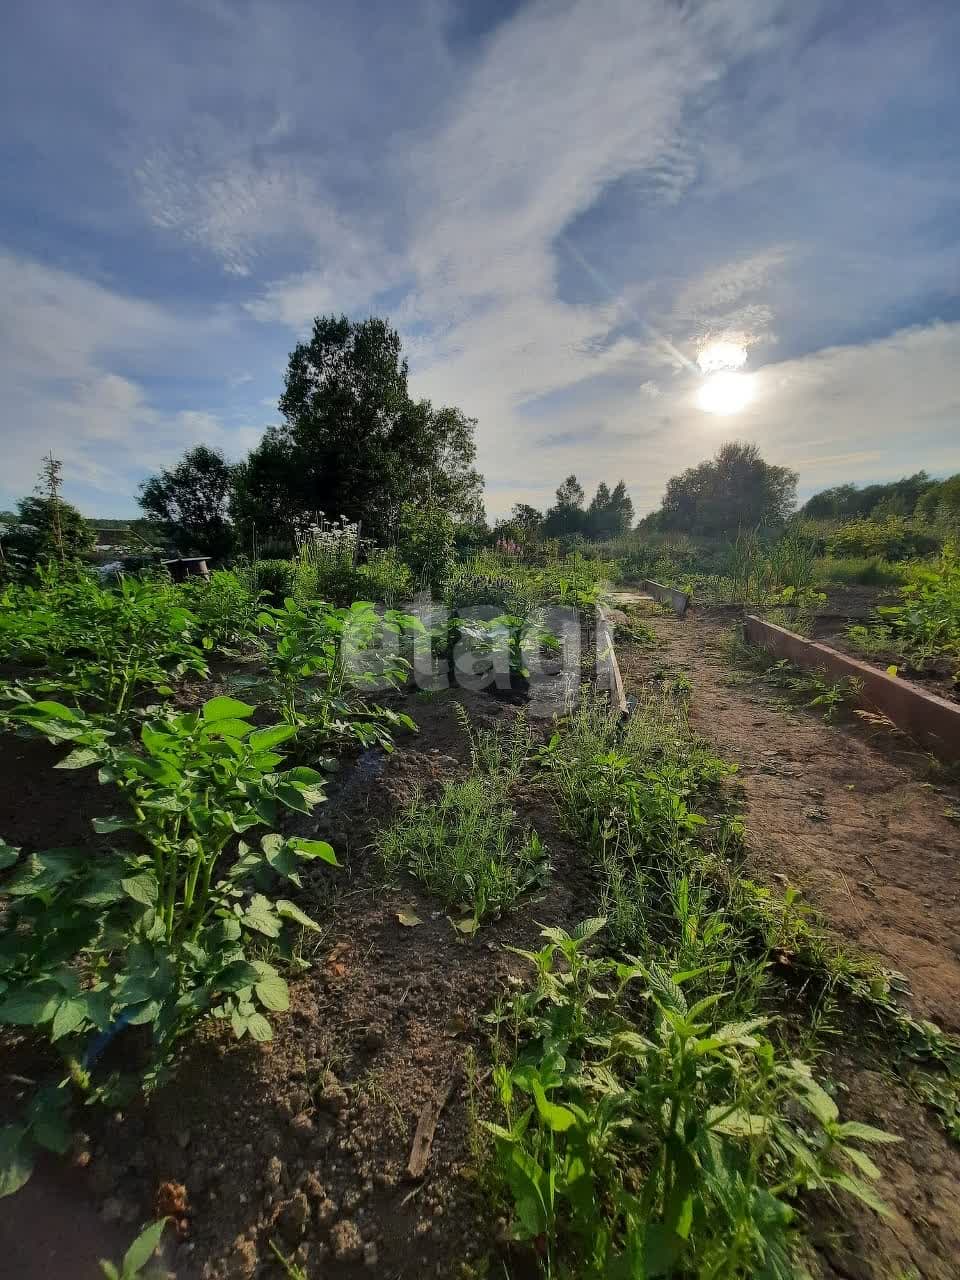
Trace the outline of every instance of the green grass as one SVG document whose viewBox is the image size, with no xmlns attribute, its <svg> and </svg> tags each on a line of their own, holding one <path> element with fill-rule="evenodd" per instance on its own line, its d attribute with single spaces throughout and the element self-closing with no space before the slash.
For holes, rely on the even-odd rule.
<svg viewBox="0 0 960 1280">
<path fill-rule="evenodd" d="M 813 581 L 820 586 L 846 586 L 857 585 L 893 588 L 903 585 L 910 577 L 907 564 L 888 561 L 879 556 L 865 557 L 827 557 L 816 559 L 813 566 Z"/>
<path fill-rule="evenodd" d="M 389 876 L 405 871 L 419 881 L 447 909 L 468 915 L 463 931 L 470 931 L 482 922 L 514 907 L 522 896 L 543 883 L 549 869 L 549 855 L 535 830 L 521 828 L 511 802 L 511 789 L 518 781 L 529 750 L 530 737 L 524 716 L 519 715 L 510 727 L 474 728 L 459 703 L 456 709 L 470 747 L 471 772 L 465 780 L 445 782 L 438 801 L 428 802 L 420 796 L 377 838 L 376 849 Z"/>
</svg>

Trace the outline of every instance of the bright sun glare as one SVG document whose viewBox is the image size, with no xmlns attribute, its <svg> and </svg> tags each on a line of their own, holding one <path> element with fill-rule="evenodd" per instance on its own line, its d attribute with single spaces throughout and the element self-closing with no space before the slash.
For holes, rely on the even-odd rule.
<svg viewBox="0 0 960 1280">
<path fill-rule="evenodd" d="M 744 408 L 754 396 L 753 375 L 732 371 L 718 372 L 704 382 L 698 393 L 698 401 L 700 408 L 707 412 L 719 415 L 727 415 L 735 413 Z"/>
<path fill-rule="evenodd" d="M 701 409 L 712 414 L 727 415 L 740 411 L 753 397 L 753 377 L 740 371 L 748 358 L 746 348 L 733 340 L 711 342 L 698 353 L 697 362 L 703 374 L 709 375 L 698 392 L 698 403 Z"/>
<path fill-rule="evenodd" d="M 724 370 L 740 369 L 747 361 L 747 352 L 744 346 L 732 341 L 715 341 L 702 348 L 697 357 L 697 362 L 703 374 L 709 374 Z"/>
</svg>

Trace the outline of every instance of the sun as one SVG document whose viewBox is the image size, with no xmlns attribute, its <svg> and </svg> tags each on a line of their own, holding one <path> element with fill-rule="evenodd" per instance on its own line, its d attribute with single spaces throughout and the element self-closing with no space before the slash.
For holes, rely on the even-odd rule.
<svg viewBox="0 0 960 1280">
<path fill-rule="evenodd" d="M 698 406 L 706 412 L 723 416 L 733 414 L 742 410 L 754 397 L 754 380 L 752 375 L 728 370 L 714 374 L 703 383 L 698 394 Z"/>
<path fill-rule="evenodd" d="M 718 340 L 705 345 L 698 354 L 697 361 L 702 373 L 709 374 L 725 370 L 741 369 L 747 360 L 747 349 L 738 342 L 727 340 Z"/>
</svg>

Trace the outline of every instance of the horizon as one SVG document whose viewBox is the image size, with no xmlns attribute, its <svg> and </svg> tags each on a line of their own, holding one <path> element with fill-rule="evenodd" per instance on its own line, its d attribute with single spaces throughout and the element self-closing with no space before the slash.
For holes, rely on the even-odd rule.
<svg viewBox="0 0 960 1280">
<path fill-rule="evenodd" d="M 960 239 L 957 234 L 960 86 L 950 60 L 960 34 L 960 10 L 943 0 L 791 6 L 782 0 L 679 4 L 666 0 L 541 3 L 414 0 L 403 7 L 377 2 L 362 16 L 346 6 L 207 0 L 143 12 L 44 0 L 11 13 L 4 50 L 2 142 L 8 175 L 0 225 L 0 276 L 6 287 L 0 359 L 7 414 L 0 509 L 33 491 L 43 453 L 64 460 L 64 497 L 95 519 L 138 518 L 137 483 L 202 442 L 238 461 L 275 421 L 287 355 L 318 313 L 382 314 L 401 332 L 413 392 L 477 418 L 478 461 L 491 521 L 522 501 L 544 510 L 563 477 L 575 472 L 586 490 L 624 478 L 638 517 L 657 508 L 667 480 L 736 438 L 757 443 L 765 459 L 800 473 L 799 503 L 826 486 L 882 483 L 923 469 L 938 477 L 960 469 Z M 705 413 L 700 355 L 721 344 L 742 354 L 751 394 L 742 405 Z"/>
</svg>

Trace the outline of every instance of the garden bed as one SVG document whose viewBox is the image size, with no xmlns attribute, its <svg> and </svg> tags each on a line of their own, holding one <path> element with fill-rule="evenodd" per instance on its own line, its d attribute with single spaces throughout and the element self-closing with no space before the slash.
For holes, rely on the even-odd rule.
<svg viewBox="0 0 960 1280">
<path fill-rule="evenodd" d="M 636 1245 L 638 1229 L 666 1241 L 684 1275 L 708 1256 L 734 1259 L 749 1221 L 751 1258 L 728 1273 L 748 1276 L 773 1247 L 825 1276 L 852 1274 L 831 1236 L 840 1224 L 828 1196 L 850 1191 L 870 1206 L 871 1186 L 851 1180 L 834 1092 L 855 1142 L 882 1145 L 877 1155 L 918 1258 L 948 1257 L 954 1240 L 915 1243 L 918 1207 L 906 1204 L 909 1164 L 888 1158 L 873 1124 L 888 1122 L 841 1095 L 864 1070 L 899 1068 L 875 1040 L 851 1061 L 829 1060 L 841 1087 L 826 1094 L 797 1056 L 832 1015 L 879 1025 L 906 1056 L 935 1042 L 899 1005 L 881 961 L 846 950 L 811 926 L 793 900 L 742 874 L 746 845 L 735 767 L 690 729 L 691 682 L 658 653 L 666 632 L 699 650 L 698 618 L 580 618 L 580 663 L 541 677 L 512 659 L 497 691 L 411 689 L 380 695 L 382 707 L 351 699 L 341 678 L 342 650 L 325 646 L 346 615 L 317 602 L 258 617 L 249 662 L 220 661 L 206 683 L 181 672 L 165 697 L 172 715 L 126 700 L 123 717 L 105 711 L 102 656 L 56 673 L 76 689 L 74 709 L 13 694 L 9 725 L 73 735 L 74 770 L 54 769 L 70 746 L 8 735 L 0 741 L 17 787 L 5 800 L 3 837 L 23 849 L 3 909 L 23 922 L 16 940 L 45 935 L 15 900 L 35 875 L 29 854 L 69 841 L 82 849 L 83 877 L 141 844 L 193 863 L 212 803 L 233 805 L 231 833 L 209 867 L 241 869 L 215 903 L 251 930 L 245 960 L 218 958 L 206 991 L 233 1004 L 191 1023 L 154 1091 L 80 1111 L 64 1153 L 75 1168 L 71 1222 L 88 1225 L 68 1258 L 46 1237 L 24 1241 L 22 1220 L 56 1222 L 65 1199 L 46 1159 L 19 1196 L 0 1200 L 0 1241 L 22 1276 L 95 1275 L 96 1253 L 116 1255 L 116 1235 L 158 1214 L 172 1217 L 165 1254 L 183 1280 L 418 1273 L 479 1278 L 494 1269 L 531 1277 L 553 1267 L 599 1276 Z M 162 1028 L 157 1011 L 120 969 L 165 917 L 127 907 L 138 943 L 114 950 L 116 1004 L 145 1014 L 115 1036 L 83 1090 L 104 1085 L 114 1070 L 142 1079 Z M 0 1119 L 17 1125 L 38 1085 L 56 1080 L 54 1051 L 26 1026 L 1 1033 L 8 1089 L 0 1102 Z M 905 1260 L 899 1236 L 844 1198 L 844 1214 L 882 1273 Z M 776 1223 L 717 1194 L 712 1151 L 780 1206 Z M 160 825 L 181 801 L 170 759 L 187 760 L 182 777 L 205 776 L 206 804 L 189 811 L 194 840 Z M 695 1221 L 674 1231 L 671 1162 L 678 1144 L 697 1187 Z M 248 831 L 268 823 L 264 852 L 276 881 L 306 859 L 277 905 L 253 892 L 270 879 Z M 138 779 L 135 836 L 116 825 L 91 839 L 88 822 L 111 816 L 130 791 L 129 775 Z M 586 1135 L 605 1146 L 584 1196 L 567 1181 Z M 897 1117 L 919 1148 L 944 1159 L 930 1120 L 911 1109 Z M 773 1127 L 724 1123 L 769 1099 L 767 1071 L 777 1062 Z M 120 881 L 130 899 L 155 901 L 143 870 Z M 615 1085 L 627 1125 L 606 1126 L 603 1097 Z M 633 1208 L 640 1165 L 650 1169 L 652 1208 Z M 270 749 L 302 733 L 292 772 Z M 570 1206 L 556 1209 L 528 1195 L 530 1178 Z M 622 682 L 608 622 L 619 624 L 625 662 Z M 97 980 L 99 960 L 80 970 L 74 996 Z M 917 983 L 921 1009 L 938 1015 L 937 993 Z M 247 759 L 241 787 L 224 790 L 221 778 Z M 282 951 L 278 916 L 302 924 Z M 206 963 L 197 948 L 180 947 L 180 965 Z M 102 758 L 120 787 L 94 781 Z M 180 880 L 187 912 L 197 873 Z M 678 1073 L 692 1035 L 702 1046 Z M 165 689 L 161 669 L 147 674 L 151 689 Z M 796 1231 L 795 1205 L 815 1227 Z M 525 1119 L 512 1097 L 533 1099 Z M 861 1149 L 859 1169 L 879 1177 Z M 253 988 L 270 1016 L 253 1010 Z"/>
<path fill-rule="evenodd" d="M 747 643 L 790 662 L 804 670 L 819 672 L 834 680 L 847 681 L 851 689 L 851 696 L 866 709 L 880 714 L 917 742 L 948 760 L 960 760 L 960 704 L 945 699 L 893 674 L 756 617 L 748 616 L 744 624 L 744 637 Z"/>
<path fill-rule="evenodd" d="M 293 824 L 335 845 L 345 869 L 315 871 L 298 901 L 325 924 L 311 951 L 311 971 L 292 985 L 290 1014 L 278 1021 L 274 1041 L 264 1046 L 209 1032 L 197 1040 L 167 1086 L 114 1118 L 94 1110 L 74 1156 L 85 1168 L 74 1191 L 87 1199 L 91 1242 L 102 1250 L 117 1237 L 109 1222 L 132 1225 L 152 1215 L 164 1184 L 182 1184 L 186 1195 L 185 1229 L 171 1259 L 179 1275 L 253 1275 L 259 1263 L 271 1263 L 270 1240 L 333 1275 L 368 1274 L 373 1263 L 392 1274 L 415 1262 L 424 1273 L 444 1270 L 449 1258 L 477 1259 L 489 1243 L 477 1188 L 470 1178 L 463 1054 L 472 1044 L 482 1056 L 482 1015 L 523 964 L 502 945 L 534 946 L 539 918 L 574 924 L 588 894 L 575 844 L 559 830 L 549 799 L 535 788 L 517 798 L 517 824 L 536 828 L 548 850 L 554 872 L 546 888 L 527 897 L 522 908 L 468 936 L 412 881 L 385 888 L 382 867 L 369 851 L 370 838 L 419 793 L 434 799 L 443 783 L 468 773 L 469 744 L 453 711 L 460 704 L 479 728 L 511 724 L 524 702 L 456 691 L 407 695 L 402 704 L 418 723 L 420 733 L 402 736 L 394 754 L 344 767 L 320 816 Z M 14 844 L 46 848 L 53 835 L 89 843 L 87 820 L 105 813 L 104 790 L 90 774 L 52 772 L 57 752 L 46 744 L 6 739 L 1 747 L 6 776 L 24 785 L 4 792 L 4 836 Z M 411 1181 L 405 1174 L 417 1120 L 428 1099 L 441 1095 L 452 1078 L 455 1088 L 441 1116 L 425 1178 Z M 6 1032 L 5 1072 L 33 1080 L 45 1070 L 29 1039 Z M 18 1199 L 0 1200 L 0 1249 L 21 1234 Z M 138 1038 L 127 1032 L 129 1043 L 117 1043 L 111 1067 L 136 1067 Z M 21 1280 L 50 1273 L 20 1242 Z M 23 1088 L 7 1089 L 1 1109 L 13 1120 Z M 309 1221 L 295 1226 L 301 1190 L 309 1202 Z M 97 1275 L 92 1256 L 83 1272 L 74 1258 L 72 1276 Z M 347 1246 L 353 1227 L 363 1243 L 356 1255 Z M 336 1261 L 336 1241 L 349 1256 Z M 69 1210 L 83 1220 L 82 1202 Z"/>
</svg>

